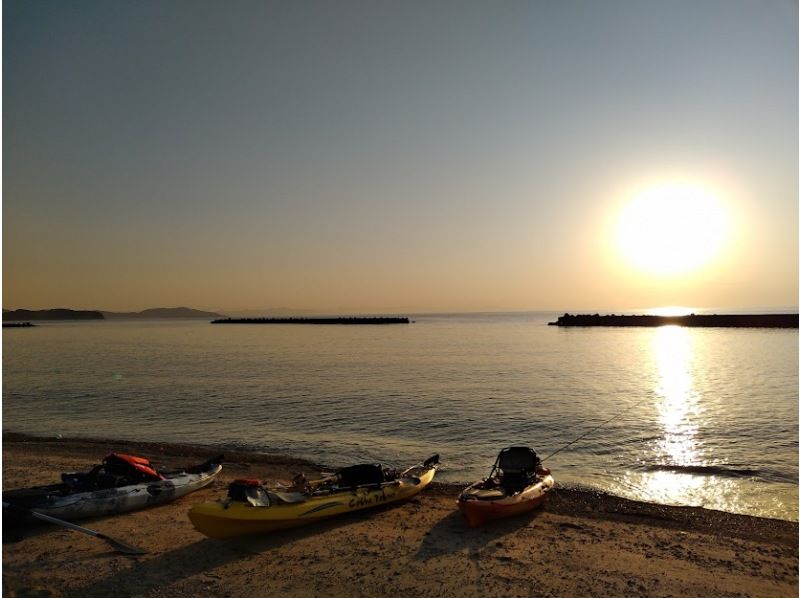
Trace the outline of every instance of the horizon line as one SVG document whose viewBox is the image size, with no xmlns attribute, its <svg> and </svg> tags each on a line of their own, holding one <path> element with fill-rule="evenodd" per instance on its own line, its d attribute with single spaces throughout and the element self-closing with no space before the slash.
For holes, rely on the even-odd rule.
<svg viewBox="0 0 800 598">
<path fill-rule="evenodd" d="M 610 314 L 614 313 L 641 312 L 656 310 L 672 309 L 684 311 L 690 310 L 731 312 L 736 310 L 749 312 L 762 311 L 776 312 L 781 310 L 793 313 L 800 311 L 800 306 L 772 305 L 728 307 L 714 306 L 710 307 L 694 306 L 663 305 L 644 307 L 626 307 L 604 308 L 593 307 L 543 308 L 488 308 L 468 309 L 424 308 L 399 308 L 379 307 L 358 309 L 349 307 L 341 307 L 336 309 L 320 308 L 303 308 L 281 307 L 225 309 L 215 308 L 195 308 L 183 305 L 171 307 L 150 307 L 137 310 L 133 309 L 114 310 L 96 308 L 92 309 L 65 307 L 32 308 L 19 307 L 9 308 L 3 307 L 3 312 L 23 309 L 29 311 L 45 311 L 59 309 L 67 309 L 75 311 L 94 311 L 110 313 L 139 313 L 150 310 L 167 309 L 184 309 L 211 312 L 226 316 L 249 313 L 278 313 L 282 315 L 301 314 L 329 315 L 336 314 L 364 314 L 377 315 L 406 313 L 418 315 L 425 315 L 527 313 L 573 313 L 577 312 L 606 313 Z"/>
</svg>

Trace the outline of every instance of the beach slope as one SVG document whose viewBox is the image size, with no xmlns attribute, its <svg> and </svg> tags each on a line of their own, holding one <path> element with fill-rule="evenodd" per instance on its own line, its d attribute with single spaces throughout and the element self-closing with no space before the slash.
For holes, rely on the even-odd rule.
<svg viewBox="0 0 800 598">
<path fill-rule="evenodd" d="M 557 489 L 547 507 L 536 513 L 474 530 L 465 526 L 454 506 L 458 488 L 437 484 L 416 498 L 398 506 L 359 513 L 308 527 L 264 536 L 225 541 L 209 540 L 194 530 L 185 514 L 192 504 L 224 496 L 227 483 L 236 478 L 287 479 L 296 471 L 314 472 L 312 465 L 286 458 L 244 453 L 228 453 L 223 477 L 211 489 L 198 492 L 175 503 L 126 515 L 83 522 L 89 527 L 149 550 L 146 556 L 135 558 L 112 552 L 106 543 L 65 529 L 44 526 L 22 534 L 4 528 L 3 561 L 3 592 L 5 596 L 232 596 L 279 594 L 285 596 L 376 596 L 380 595 L 449 596 L 798 596 L 798 524 L 698 509 L 662 507 L 573 490 Z M 180 445 L 44 439 L 5 435 L 3 446 L 3 489 L 54 482 L 62 471 L 91 466 L 112 450 L 137 453 L 167 465 L 181 466 L 207 458 L 214 450 Z"/>
</svg>

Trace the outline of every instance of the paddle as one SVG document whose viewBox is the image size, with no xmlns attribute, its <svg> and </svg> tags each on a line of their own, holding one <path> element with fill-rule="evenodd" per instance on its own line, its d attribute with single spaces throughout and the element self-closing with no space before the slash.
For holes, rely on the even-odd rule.
<svg viewBox="0 0 800 598">
<path fill-rule="evenodd" d="M 72 523 L 43 514 L 26 508 L 13 505 L 3 502 L 3 508 L 7 508 L 18 509 L 26 512 L 37 519 L 89 535 L 103 540 L 117 551 L 129 555 L 142 555 L 147 553 L 147 551 L 129 544 L 100 532 L 76 525 Z"/>
</svg>

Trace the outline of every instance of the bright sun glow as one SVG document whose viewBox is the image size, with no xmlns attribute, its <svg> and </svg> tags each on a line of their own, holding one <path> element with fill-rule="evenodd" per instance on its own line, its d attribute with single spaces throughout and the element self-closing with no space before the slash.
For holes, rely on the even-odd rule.
<svg viewBox="0 0 800 598">
<path fill-rule="evenodd" d="M 671 275 L 684 274 L 704 266 L 719 254 L 726 241 L 728 225 L 728 217 L 721 203 L 714 195 L 699 187 L 689 185 L 673 184 L 656 187 L 638 195 L 624 207 L 617 224 L 617 240 L 620 251 L 631 266 L 641 271 L 658 275 Z"/>
<path fill-rule="evenodd" d="M 696 308 L 683 306 L 663 306 L 659 307 L 649 308 L 644 310 L 646 314 L 660 316 L 682 316 L 689 315 L 698 311 Z"/>
</svg>

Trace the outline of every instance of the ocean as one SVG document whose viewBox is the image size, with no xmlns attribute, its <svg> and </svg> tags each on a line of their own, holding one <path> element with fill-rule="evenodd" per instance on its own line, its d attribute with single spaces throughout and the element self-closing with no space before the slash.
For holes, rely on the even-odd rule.
<svg viewBox="0 0 800 598">
<path fill-rule="evenodd" d="M 417 463 L 436 452 L 442 456 L 441 482 L 465 483 L 486 475 L 501 447 L 527 444 L 538 452 L 561 485 L 591 488 L 633 499 L 798 521 L 798 330 L 694 328 L 561 328 L 547 325 L 558 313 L 508 313 L 411 315 L 412 324 L 367 326 L 317 325 L 212 325 L 206 320 L 123 320 L 37 323 L 36 328 L 3 330 L 3 430 L 45 436 L 90 437 L 188 443 L 290 455 L 331 467 L 361 462 L 379 462 L 398 467 Z"/>
</svg>

